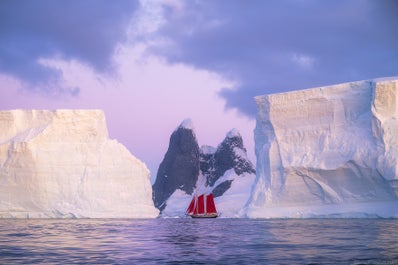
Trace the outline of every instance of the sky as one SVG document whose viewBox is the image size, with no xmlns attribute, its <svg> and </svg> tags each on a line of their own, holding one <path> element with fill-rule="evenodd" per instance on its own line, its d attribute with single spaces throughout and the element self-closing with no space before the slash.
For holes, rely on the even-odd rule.
<svg viewBox="0 0 398 265">
<path fill-rule="evenodd" d="M 105 112 L 110 136 L 123 144 L 150 168 L 153 181 L 160 163 L 167 149 L 171 133 L 186 118 L 192 118 L 199 144 L 217 146 L 233 127 L 240 131 L 250 159 L 255 163 L 253 131 L 255 126 L 256 110 L 253 96 L 276 93 L 353 81 L 398 75 L 398 2 L 393 0 L 340 0 L 326 1 L 304 0 L 205 0 L 201 1 L 187 0 L 120 0 L 116 1 L 96 0 L 1 0 L 0 5 L 0 109 L 101 109 Z"/>
</svg>

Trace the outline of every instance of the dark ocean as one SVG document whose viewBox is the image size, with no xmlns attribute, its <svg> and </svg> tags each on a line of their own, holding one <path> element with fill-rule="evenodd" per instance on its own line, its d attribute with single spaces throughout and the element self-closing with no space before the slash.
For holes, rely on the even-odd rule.
<svg viewBox="0 0 398 265">
<path fill-rule="evenodd" d="M 398 219 L 312 219 L 300 220 L 224 219 L 180 219 L 123 220 L 105 219 L 82 219 L 22 220 L 6 219 L 0 220 L 0 264 L 398 264 Z"/>
</svg>

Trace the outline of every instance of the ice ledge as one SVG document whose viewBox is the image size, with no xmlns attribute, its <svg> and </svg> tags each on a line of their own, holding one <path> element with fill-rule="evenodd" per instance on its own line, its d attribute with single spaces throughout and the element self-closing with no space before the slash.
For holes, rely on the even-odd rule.
<svg viewBox="0 0 398 265">
<path fill-rule="evenodd" d="M 372 84 L 381 83 L 387 83 L 391 82 L 398 83 L 398 76 L 394 76 L 390 77 L 385 77 L 355 81 L 343 83 L 327 85 L 323 86 L 307 88 L 284 92 L 270 94 L 266 94 L 260 95 L 254 97 L 255 101 L 260 103 L 264 103 L 265 98 L 272 97 L 278 97 L 284 95 L 288 95 L 297 93 L 302 94 L 310 93 L 313 92 L 318 93 L 324 91 L 325 89 L 329 90 L 334 88 L 335 89 L 343 88 L 348 87 L 355 87 L 359 85 L 361 85 L 365 83 L 369 84 L 374 83 Z"/>
<path fill-rule="evenodd" d="M 251 218 L 306 218 L 398 218 L 398 201 L 377 201 L 379 202 L 355 203 L 341 204 L 319 205 L 297 206 L 284 206 L 282 207 L 275 205 L 264 207 L 250 207 L 246 213 L 246 217 Z"/>
<path fill-rule="evenodd" d="M 77 139 L 79 135 L 81 140 L 104 140 L 108 138 L 108 132 L 106 124 L 105 113 L 101 110 L 79 110 L 71 109 L 49 110 L 32 110 L 17 109 L 13 110 L 0 110 L 0 124 L 1 128 L 0 135 L 0 145 L 10 141 L 19 142 L 24 142 L 29 141 L 46 132 L 46 130 L 52 132 L 52 134 L 63 134 Z M 58 132 L 57 129 L 62 130 L 66 132 Z"/>
</svg>

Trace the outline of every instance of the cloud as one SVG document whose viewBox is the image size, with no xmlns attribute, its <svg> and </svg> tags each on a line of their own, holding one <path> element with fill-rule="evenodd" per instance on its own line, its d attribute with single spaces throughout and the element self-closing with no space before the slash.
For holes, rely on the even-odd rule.
<svg viewBox="0 0 398 265">
<path fill-rule="evenodd" d="M 242 112 L 250 116 L 256 115 L 252 96 L 292 90 L 384 76 L 398 75 L 398 30 L 397 4 L 393 1 L 364 1 L 360 0 L 348 1 L 226 1 L 184 1 L 177 9 L 169 5 L 164 7 L 164 18 L 166 22 L 155 34 L 163 42 L 152 42 L 151 51 L 166 58 L 169 62 L 188 64 L 198 68 L 217 72 L 239 84 L 234 90 L 228 89 L 221 91 L 220 95 L 226 99 L 226 107 L 237 108 Z"/>
<path fill-rule="evenodd" d="M 126 30 L 132 16 L 138 5 L 136 1 L 124 0 L 111 2 L 103 0 L 91 0 L 77 1 L 61 0 L 57 1 L 47 0 L 30 1 L 26 0 L 15 1 L 11 0 L 2 0 L 0 4 L 0 72 L 14 77 L 28 84 L 30 88 L 39 87 L 47 93 L 63 93 L 76 94 L 79 90 L 75 88 L 59 88 L 60 72 L 42 63 L 43 59 L 58 57 L 66 60 L 77 59 L 89 65 L 98 71 L 106 72 L 112 69 L 112 55 L 116 44 L 125 38 Z"/>
<path fill-rule="evenodd" d="M 334 1 L 292 0 L 264 1 L 260 0 L 246 1 L 235 0 L 203 1 L 163 0 L 156 1 L 146 0 L 137 1 L 123 0 L 111 2 L 104 0 L 89 0 L 81 1 L 59 0 L 18 1 L 2 0 L 0 6 L 0 73 L 9 75 L 25 83 L 25 87 L 53 96 L 57 94 L 78 96 L 81 90 L 78 86 L 66 87 L 62 85 L 62 72 L 46 63 L 47 59 L 76 60 L 86 64 L 97 72 L 106 73 L 113 69 L 115 46 L 126 41 L 130 44 L 144 43 L 148 46 L 147 55 L 153 54 L 165 58 L 172 63 L 183 63 L 197 68 L 219 73 L 225 78 L 236 84 L 235 89 L 227 88 L 218 92 L 226 101 L 226 108 L 235 108 L 252 117 L 256 114 L 252 96 L 384 76 L 397 75 L 398 63 L 398 15 L 398 4 L 394 0 L 374 1 L 370 0 Z"/>
<path fill-rule="evenodd" d="M 292 55 L 292 61 L 302 68 L 305 69 L 310 69 L 314 66 L 315 60 L 313 57 L 302 54 L 298 54 L 296 53 Z"/>
</svg>

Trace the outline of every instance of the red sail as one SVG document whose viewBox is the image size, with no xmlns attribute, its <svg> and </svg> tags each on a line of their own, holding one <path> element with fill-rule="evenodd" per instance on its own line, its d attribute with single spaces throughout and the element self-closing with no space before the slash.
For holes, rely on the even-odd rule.
<svg viewBox="0 0 398 265">
<path fill-rule="evenodd" d="M 214 199 L 212 194 L 208 194 L 210 195 L 206 195 L 206 212 L 210 214 L 211 213 L 217 213 L 216 207 L 215 206 Z"/>
<path fill-rule="evenodd" d="M 187 210 L 186 209 L 186 214 L 192 214 L 194 212 L 195 202 L 195 196 L 191 201 L 191 202 Z"/>
<path fill-rule="evenodd" d="M 204 214 L 204 195 L 200 195 L 197 199 L 197 201 L 196 206 L 194 210 L 194 214 Z"/>
</svg>

